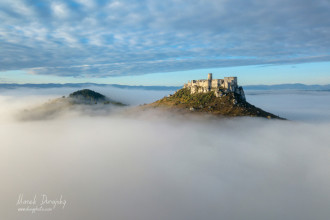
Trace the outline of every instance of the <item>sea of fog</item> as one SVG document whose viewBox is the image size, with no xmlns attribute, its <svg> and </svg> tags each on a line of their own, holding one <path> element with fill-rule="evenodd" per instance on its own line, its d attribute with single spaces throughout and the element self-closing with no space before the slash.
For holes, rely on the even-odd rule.
<svg viewBox="0 0 330 220">
<path fill-rule="evenodd" d="M 0 173 L 1 177 L 0 218 L 6 220 L 30 219 L 45 220 L 65 219 L 156 220 L 213 220 L 217 219 L 232 220 L 330 220 L 330 171 L 330 92 L 266 91 L 246 91 L 248 102 L 290 120 L 284 121 L 249 118 L 218 119 L 211 117 L 196 117 L 175 115 L 157 111 L 123 114 L 117 112 L 91 115 L 78 112 L 64 112 L 52 120 L 20 121 L 18 116 L 22 111 L 44 103 L 50 99 L 66 95 L 77 89 L 71 88 L 59 89 L 23 89 L 1 90 L 0 101 Z M 93 87 L 94 90 L 133 106 L 154 101 L 168 94 L 168 91 L 125 90 L 115 88 Z"/>
</svg>

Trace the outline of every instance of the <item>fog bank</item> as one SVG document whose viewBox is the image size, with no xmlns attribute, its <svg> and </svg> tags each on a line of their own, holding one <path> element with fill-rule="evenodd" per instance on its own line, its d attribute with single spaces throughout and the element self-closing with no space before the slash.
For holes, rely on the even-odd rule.
<svg viewBox="0 0 330 220">
<path fill-rule="evenodd" d="M 265 110 L 281 116 L 286 118 L 290 120 L 298 121 L 313 122 L 330 122 L 330 91 L 306 91 L 284 90 L 277 91 L 246 91 L 247 101 Z"/>
<path fill-rule="evenodd" d="M 97 219 L 140 220 L 197 219 L 292 220 L 329 219 L 330 213 L 328 206 L 330 202 L 330 176 L 328 171 L 330 152 L 330 123 L 311 120 L 282 121 L 251 118 L 224 119 L 220 120 L 210 117 L 184 117 L 150 111 L 135 115 L 112 114 L 95 117 L 73 113 L 53 120 L 20 122 L 12 115 L 21 108 L 41 103 L 40 96 L 17 94 L 0 97 L 1 114 L 0 119 L 0 173 L 2 177 L 0 219 Z M 67 202 L 64 209 L 58 207 L 50 212 L 40 212 L 33 214 L 26 212 L 18 212 L 16 203 L 20 193 L 29 198 L 35 195 L 46 194 L 50 197 L 57 198 L 61 195 Z M 286 106 L 289 102 L 298 115 L 300 109 L 299 104 L 285 101 L 284 96 L 276 101 L 285 103 L 274 111 L 281 109 L 285 113 Z M 249 100 L 263 104 L 271 109 L 271 102 L 264 102 L 263 96 L 247 96 Z M 45 92 L 50 98 L 57 95 Z M 306 100 L 312 98 L 307 95 Z"/>
</svg>

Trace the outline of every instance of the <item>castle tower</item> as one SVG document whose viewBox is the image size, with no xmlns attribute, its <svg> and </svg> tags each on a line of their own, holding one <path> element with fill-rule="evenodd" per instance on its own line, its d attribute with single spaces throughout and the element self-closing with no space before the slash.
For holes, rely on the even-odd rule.
<svg viewBox="0 0 330 220">
<path fill-rule="evenodd" d="M 212 83 L 212 73 L 208 73 L 208 89 L 207 87 L 208 91 L 211 91 Z"/>
<path fill-rule="evenodd" d="M 208 73 L 208 81 L 212 81 L 212 73 Z"/>
</svg>

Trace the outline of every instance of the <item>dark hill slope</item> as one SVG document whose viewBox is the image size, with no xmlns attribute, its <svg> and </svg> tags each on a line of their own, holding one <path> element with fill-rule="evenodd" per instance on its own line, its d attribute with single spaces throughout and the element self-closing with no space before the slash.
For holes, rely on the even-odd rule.
<svg viewBox="0 0 330 220">
<path fill-rule="evenodd" d="M 111 100 L 107 97 L 99 93 L 89 89 L 82 89 L 84 90 L 79 90 L 70 94 L 68 97 L 69 101 L 73 104 L 112 104 L 120 106 L 122 106 L 125 104 Z"/>
<path fill-rule="evenodd" d="M 106 96 L 103 95 L 94 91 L 87 89 L 82 89 L 84 90 L 79 90 L 70 94 L 69 97 L 71 98 L 84 100 L 93 102 L 104 101 L 106 100 Z"/>
</svg>

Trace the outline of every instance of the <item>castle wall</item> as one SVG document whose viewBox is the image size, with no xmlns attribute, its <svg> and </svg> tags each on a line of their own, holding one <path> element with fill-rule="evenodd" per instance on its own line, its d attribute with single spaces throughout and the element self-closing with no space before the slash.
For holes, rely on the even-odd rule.
<svg viewBox="0 0 330 220">
<path fill-rule="evenodd" d="M 196 86 L 199 87 L 208 87 L 208 80 L 192 80 L 190 83 L 190 87 Z M 188 84 L 189 86 L 189 83 Z"/>
<path fill-rule="evenodd" d="M 210 72 L 208 75 L 208 79 L 196 80 L 192 80 L 187 82 L 189 83 L 184 84 L 184 88 L 190 88 L 192 94 L 195 93 L 205 93 L 210 91 L 214 91 L 216 97 L 221 97 L 226 91 L 229 92 L 234 92 L 241 95 L 245 100 L 244 92 L 242 88 L 243 87 L 238 87 L 237 81 L 237 77 L 224 77 L 224 79 L 212 79 L 212 75 Z M 225 89 L 224 91 L 222 90 Z"/>
<path fill-rule="evenodd" d="M 224 80 L 222 79 L 213 79 L 211 85 L 212 90 L 213 88 L 217 88 L 224 87 L 223 84 L 224 86 Z"/>
<path fill-rule="evenodd" d="M 215 88 L 219 87 L 219 80 L 217 79 L 215 79 L 211 81 L 211 88 Z"/>
<path fill-rule="evenodd" d="M 234 90 L 238 87 L 237 84 L 237 77 L 224 77 L 224 88 L 228 89 L 230 91 L 236 91 Z"/>
<path fill-rule="evenodd" d="M 244 101 L 245 99 L 245 95 L 242 87 L 238 87 L 237 81 L 237 77 L 224 77 L 224 79 L 212 79 L 212 73 L 208 74 L 208 79 L 196 80 L 192 80 L 187 82 L 189 83 L 184 84 L 184 88 L 188 88 L 191 90 L 191 94 L 198 93 L 205 93 L 211 91 L 213 91 L 216 97 L 221 97 L 227 93 L 228 92 L 233 92 L 239 94 Z"/>
</svg>

